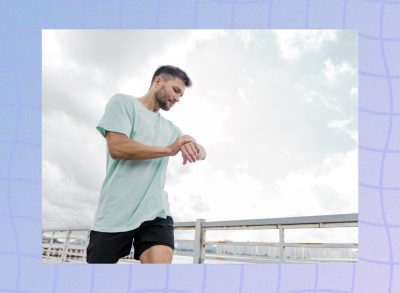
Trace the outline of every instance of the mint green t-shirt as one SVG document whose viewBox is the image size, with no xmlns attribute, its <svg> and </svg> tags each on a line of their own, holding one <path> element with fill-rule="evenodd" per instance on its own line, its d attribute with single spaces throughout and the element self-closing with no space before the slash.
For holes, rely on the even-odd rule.
<svg viewBox="0 0 400 293">
<path fill-rule="evenodd" d="M 94 220 L 91 230 L 106 232 L 120 232 L 132 230 L 140 226 L 141 222 L 152 220 L 157 217 L 166 218 L 170 214 L 167 192 L 164 190 L 168 157 L 143 160 L 113 160 L 107 150 L 106 176 L 102 185 Z M 182 133 L 172 122 L 164 118 L 157 112 L 150 111 L 133 96 L 122 94 L 116 94 L 111 98 L 106 107 L 105 112 L 96 129 L 105 137 L 105 130 L 124 134 L 130 139 L 134 140 L 146 145 L 157 146 L 167 146 L 174 142 Z"/>
</svg>

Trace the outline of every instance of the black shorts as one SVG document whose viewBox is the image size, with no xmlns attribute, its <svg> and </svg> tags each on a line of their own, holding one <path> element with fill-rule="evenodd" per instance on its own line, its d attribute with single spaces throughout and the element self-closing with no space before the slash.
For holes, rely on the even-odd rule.
<svg viewBox="0 0 400 293">
<path fill-rule="evenodd" d="M 172 217 L 168 216 L 166 219 L 158 217 L 153 220 L 144 222 L 136 229 L 124 232 L 100 232 L 92 230 L 90 232 L 90 237 L 87 249 L 87 263 L 116 263 L 121 258 L 130 254 L 133 240 L 134 252 L 134 259 L 138 260 L 142 252 L 154 245 L 166 245 L 174 250 L 174 238 L 173 221 Z"/>
</svg>

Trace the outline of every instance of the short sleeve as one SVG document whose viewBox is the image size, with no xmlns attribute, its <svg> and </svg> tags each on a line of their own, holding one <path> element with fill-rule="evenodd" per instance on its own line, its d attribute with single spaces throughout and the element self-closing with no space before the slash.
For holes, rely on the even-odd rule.
<svg viewBox="0 0 400 293">
<path fill-rule="evenodd" d="M 179 127 L 176 127 L 176 131 L 178 135 L 178 137 L 182 136 L 183 134 Z"/>
<path fill-rule="evenodd" d="M 104 138 L 106 131 L 116 132 L 124 134 L 129 137 L 131 133 L 134 121 L 134 107 L 132 102 L 130 98 L 124 95 L 116 94 L 110 100 L 105 108 L 105 112 L 101 119 L 96 128 L 102 135 Z"/>
<path fill-rule="evenodd" d="M 183 134 L 180 128 L 174 125 L 175 132 L 175 136 L 174 140 L 181 136 L 183 136 Z"/>
</svg>

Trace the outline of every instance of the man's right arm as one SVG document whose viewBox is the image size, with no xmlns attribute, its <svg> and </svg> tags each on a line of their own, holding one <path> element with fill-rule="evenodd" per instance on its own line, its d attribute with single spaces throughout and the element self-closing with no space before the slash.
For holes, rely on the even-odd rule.
<svg viewBox="0 0 400 293">
<path fill-rule="evenodd" d="M 175 140 L 175 142 L 168 146 L 162 147 L 145 145 L 141 143 L 134 140 L 130 140 L 125 134 L 114 132 L 106 131 L 106 135 L 107 145 L 110 155 L 114 160 L 140 160 L 151 159 L 168 156 L 173 156 L 177 154 L 182 146 L 187 143 L 194 141 L 190 136 L 186 135 L 180 137 Z"/>
</svg>

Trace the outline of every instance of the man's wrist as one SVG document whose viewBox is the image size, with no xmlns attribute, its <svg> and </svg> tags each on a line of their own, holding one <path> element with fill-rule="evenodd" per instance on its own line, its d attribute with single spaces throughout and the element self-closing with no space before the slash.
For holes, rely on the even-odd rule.
<svg viewBox="0 0 400 293">
<path fill-rule="evenodd" d="M 163 152 L 164 156 L 172 156 L 173 154 L 172 150 L 169 146 L 165 146 L 164 148 L 163 146 Z"/>
<path fill-rule="evenodd" d="M 198 154 L 196 159 L 199 160 L 204 160 L 206 157 L 206 153 L 204 147 L 199 144 L 199 148 L 200 150 Z"/>
</svg>

